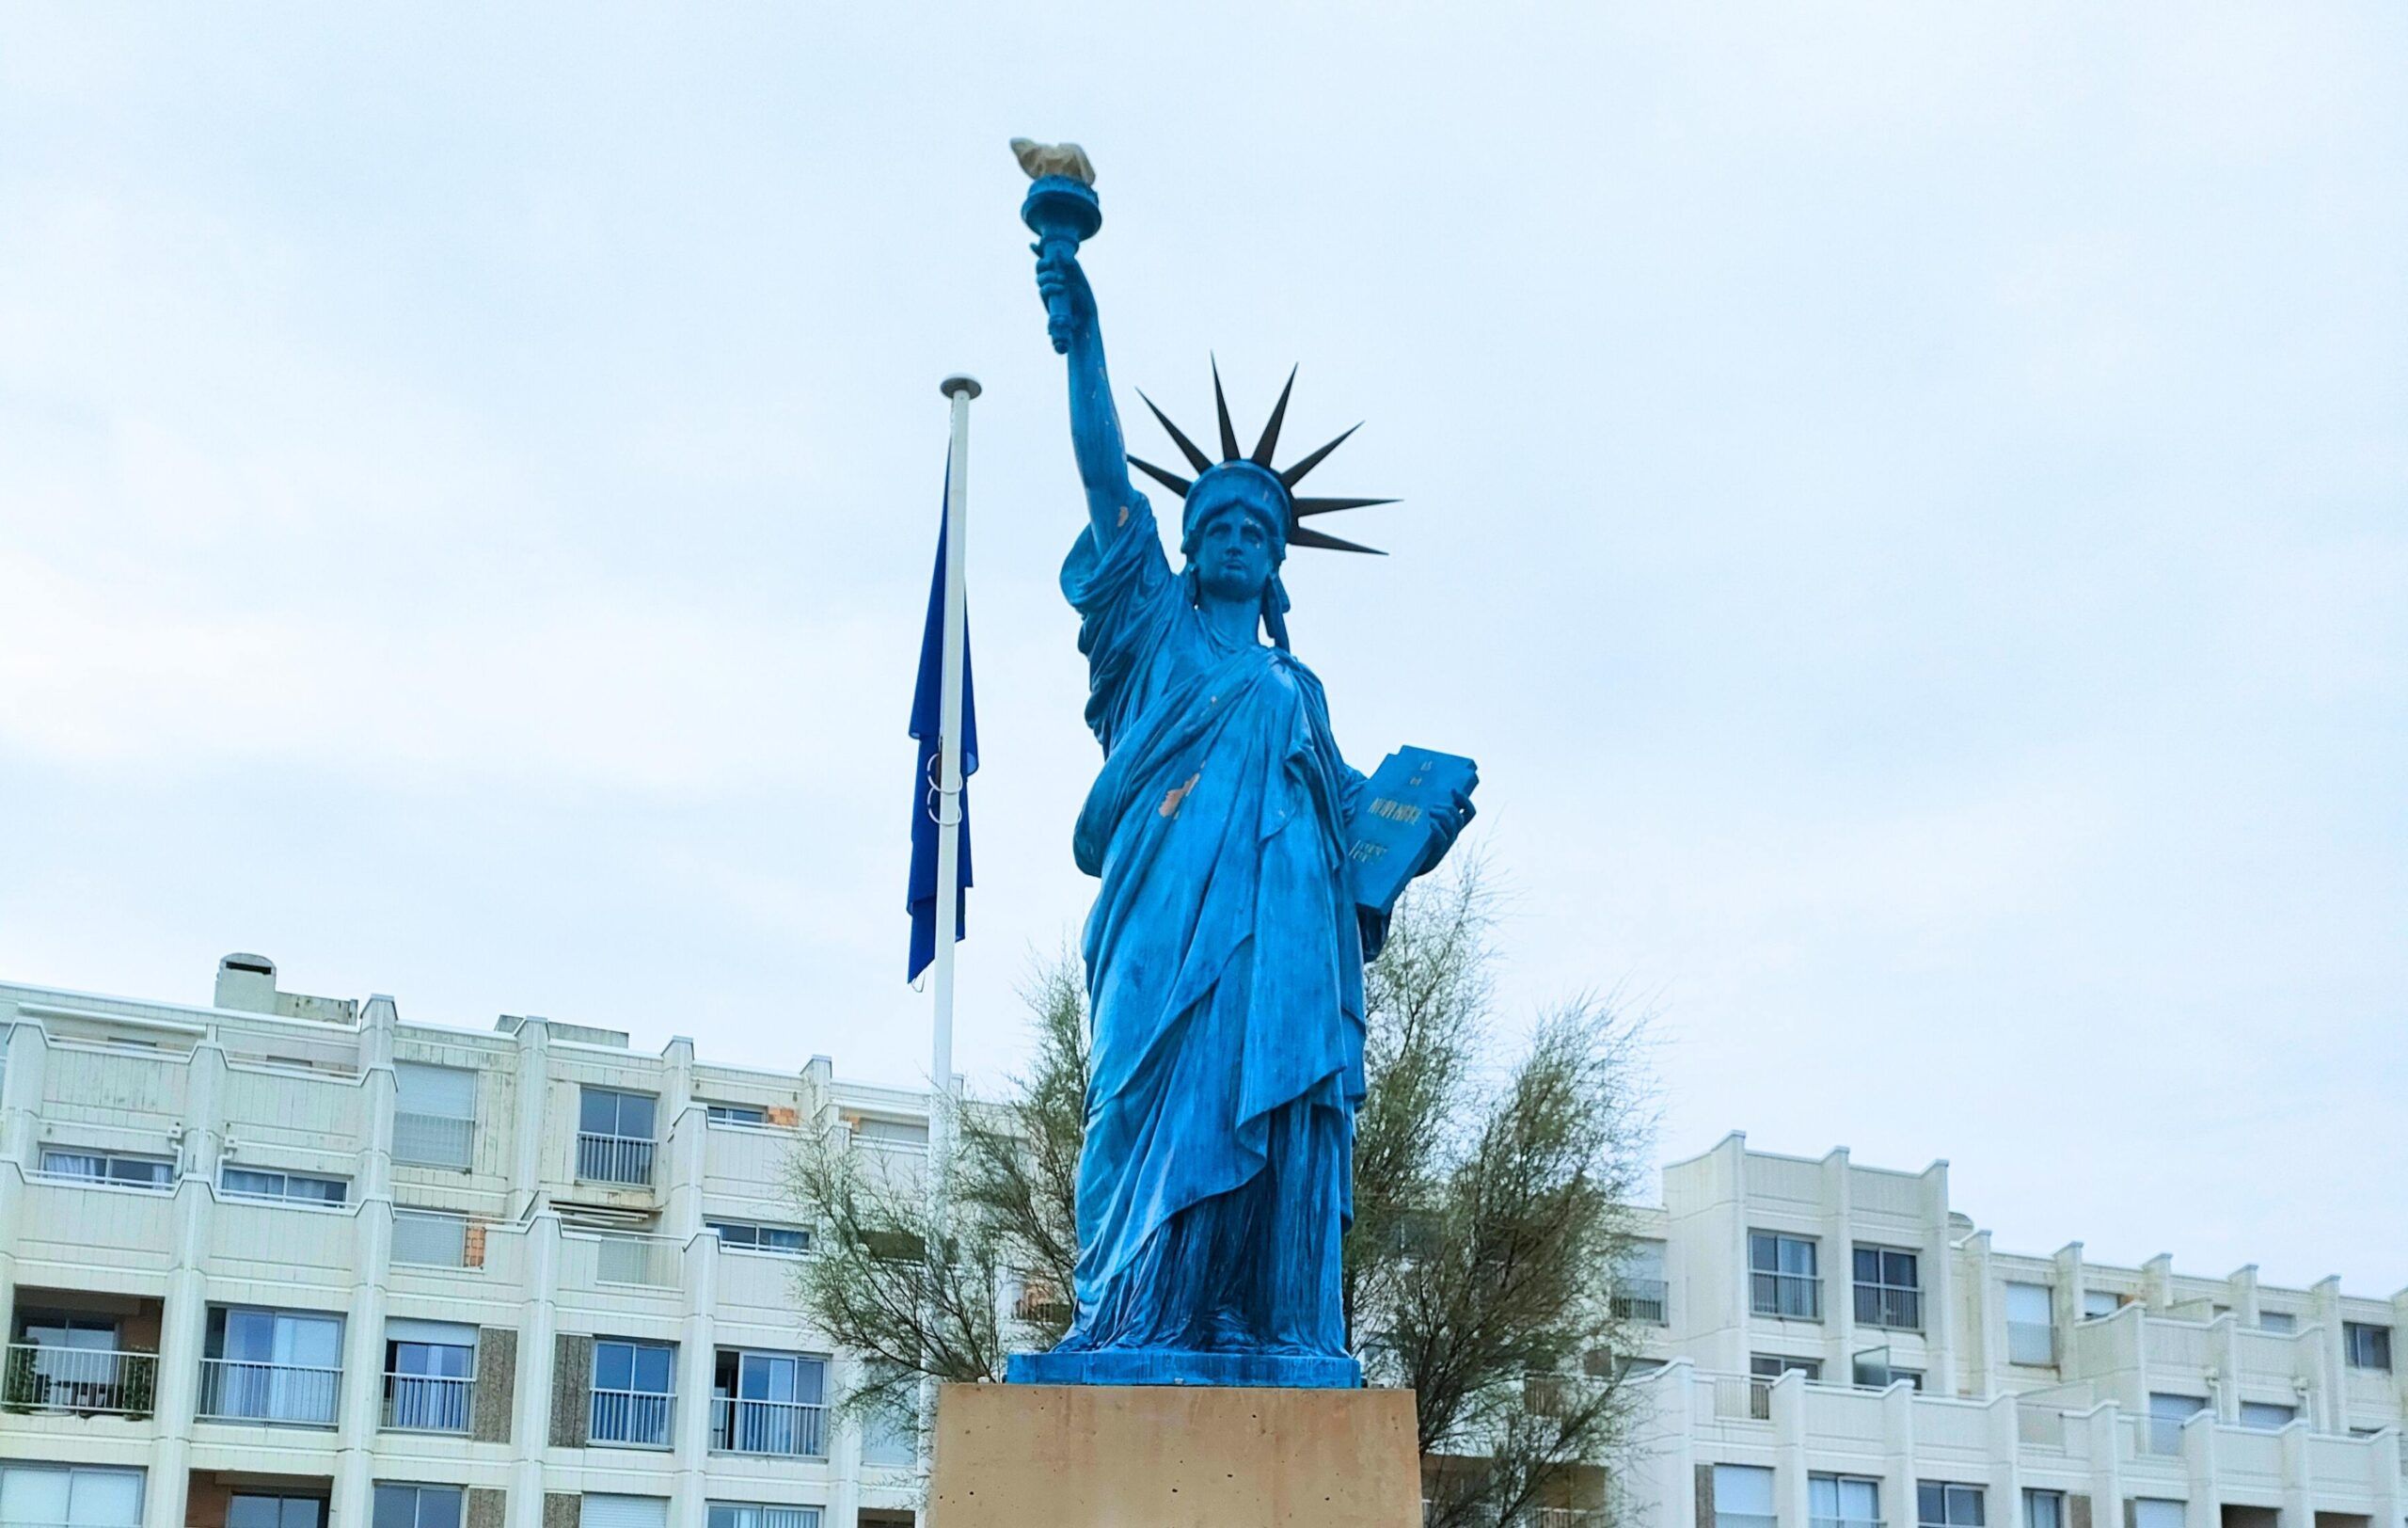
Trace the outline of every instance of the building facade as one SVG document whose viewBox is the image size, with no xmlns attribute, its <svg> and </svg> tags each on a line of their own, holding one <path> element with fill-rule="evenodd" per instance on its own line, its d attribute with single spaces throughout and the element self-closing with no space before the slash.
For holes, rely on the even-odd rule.
<svg viewBox="0 0 2408 1528">
<path fill-rule="evenodd" d="M 832 1140 L 906 1185 L 925 1171 L 926 1095 L 839 1082 L 825 1057 L 786 1074 L 702 1064 L 685 1039 L 641 1057 L 619 1033 L 515 1017 L 484 1033 L 403 1024 L 389 997 L 356 1003 L 279 992 L 271 962 L 230 955 L 207 1008 L 0 985 L 0 1528 L 873 1528 L 913 1521 L 916 1452 L 907 1421 L 858 1425 L 832 1407 L 850 1382 L 849 1360 L 797 1316 L 791 1278 L 812 1234 L 783 1193 L 784 1161 L 801 1139 Z M 2402 1528 L 2408 1293 L 2385 1300 L 2260 1284 L 2252 1267 L 2217 1280 L 2087 1263 L 2079 1243 L 2037 1258 L 2001 1251 L 1949 1202 L 1945 1164 L 1912 1174 L 1751 1152 L 1737 1135 L 1668 1170 L 1639 1256 L 1615 1285 L 1640 1340 L 1628 1355 L 1638 1442 L 1615 1479 L 1616 1506 L 1650 1528 Z M 1546 1508 L 1541 1528 L 1578 1528 L 1588 1512 Z"/>
</svg>

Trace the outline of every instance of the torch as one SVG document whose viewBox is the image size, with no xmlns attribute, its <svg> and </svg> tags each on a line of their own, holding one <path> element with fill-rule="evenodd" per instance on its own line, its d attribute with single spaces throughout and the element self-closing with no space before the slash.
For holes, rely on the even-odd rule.
<svg viewBox="0 0 2408 1528">
<path fill-rule="evenodd" d="M 1010 146 L 1019 163 L 1033 182 L 1022 207 L 1022 221 L 1038 238 L 1040 254 L 1049 254 L 1065 245 L 1074 253 L 1078 246 L 1099 231 L 1101 219 L 1099 198 L 1092 186 L 1096 171 L 1078 144 L 1040 144 L 1026 138 L 1013 138 Z M 1071 320 L 1069 295 L 1058 294 L 1048 299 L 1049 333 L 1057 353 L 1069 352 Z"/>
</svg>

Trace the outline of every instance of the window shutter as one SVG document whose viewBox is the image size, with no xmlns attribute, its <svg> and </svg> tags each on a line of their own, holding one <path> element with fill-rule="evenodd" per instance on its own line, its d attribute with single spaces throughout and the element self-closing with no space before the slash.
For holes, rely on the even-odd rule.
<svg viewBox="0 0 2408 1528">
<path fill-rule="evenodd" d="M 581 1498 L 579 1528 L 666 1528 L 667 1498 L 597 1493 L 587 1493 Z"/>
<path fill-rule="evenodd" d="M 467 1070 L 400 1061 L 395 1067 L 399 1109 L 403 1112 L 458 1119 L 473 1119 L 475 1112 L 476 1074 Z"/>
</svg>

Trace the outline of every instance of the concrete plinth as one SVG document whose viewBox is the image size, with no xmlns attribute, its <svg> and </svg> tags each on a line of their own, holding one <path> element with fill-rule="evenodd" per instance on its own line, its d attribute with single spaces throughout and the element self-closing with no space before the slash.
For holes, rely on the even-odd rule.
<svg viewBox="0 0 2408 1528">
<path fill-rule="evenodd" d="M 1419 1475 L 1412 1393 L 1404 1391 L 1024 1385 L 946 1386 L 940 1394 L 933 1442 L 932 1516 L 944 1528 L 1418 1528 Z"/>
</svg>

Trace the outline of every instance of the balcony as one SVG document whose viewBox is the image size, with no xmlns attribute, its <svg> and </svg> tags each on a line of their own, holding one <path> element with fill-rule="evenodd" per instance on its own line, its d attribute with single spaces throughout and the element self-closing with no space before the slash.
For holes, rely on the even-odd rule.
<svg viewBox="0 0 2408 1528">
<path fill-rule="evenodd" d="M 649 1139 L 587 1132 L 578 1133 L 577 1176 L 581 1181 L 646 1187 L 652 1185 L 656 1143 Z"/>
<path fill-rule="evenodd" d="M 9 1410 L 143 1417 L 150 1414 L 156 1387 L 156 1354 L 25 1343 L 8 1345 L 4 1375 L 0 1375 L 0 1405 Z"/>
<path fill-rule="evenodd" d="M 1919 1331 L 1923 1329 L 1921 1290 L 1889 1285 L 1871 1285 L 1859 1283 L 1854 1290 L 1854 1320 L 1857 1325 L 1889 1329 Z"/>
<path fill-rule="evenodd" d="M 595 1388 L 592 1394 L 589 1442 L 630 1447 L 665 1448 L 672 1446 L 671 1424 L 674 1396 L 670 1393 Z"/>
<path fill-rule="evenodd" d="M 1818 1275 L 1776 1272 L 1758 1269 L 1751 1272 L 1751 1309 L 1753 1313 L 1785 1319 L 1818 1321 L 1822 1320 L 1822 1281 Z"/>
<path fill-rule="evenodd" d="M 714 1452 L 817 1458 L 825 1456 L 824 1406 L 816 1404 L 728 1398 L 715 1398 L 710 1447 Z"/>
<path fill-rule="evenodd" d="M 329 1427 L 335 1425 L 341 1380 L 341 1369 L 222 1359 L 203 1359 L 198 1414 L 204 1419 L 267 1422 L 274 1424 Z"/>
<path fill-rule="evenodd" d="M 1666 1281 L 1660 1279 L 1640 1278 L 1622 1278 L 1615 1281 L 1611 1297 L 1611 1308 L 1614 1318 L 1659 1326 L 1669 1325 Z"/>
<path fill-rule="evenodd" d="M 464 1434 L 469 1431 L 473 1410 L 473 1378 L 390 1373 L 385 1375 L 382 1425 L 390 1430 Z"/>
</svg>

